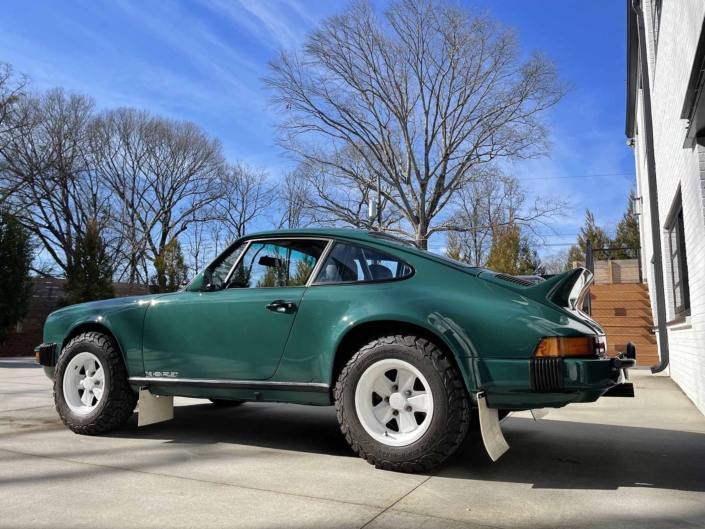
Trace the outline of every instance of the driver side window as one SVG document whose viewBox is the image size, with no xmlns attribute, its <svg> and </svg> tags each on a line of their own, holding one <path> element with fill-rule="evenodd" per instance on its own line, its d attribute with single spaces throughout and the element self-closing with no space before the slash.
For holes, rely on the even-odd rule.
<svg viewBox="0 0 705 529">
<path fill-rule="evenodd" d="M 311 240 L 284 240 L 269 242 L 253 242 L 248 248 L 229 279 L 227 288 L 260 288 L 305 286 L 317 262 L 326 247 L 327 241 Z"/>
<path fill-rule="evenodd" d="M 211 282 L 215 289 L 221 289 L 225 283 L 225 281 L 234 264 L 246 246 L 246 244 L 241 244 L 228 255 L 223 258 L 212 270 L 212 275 Z"/>
</svg>

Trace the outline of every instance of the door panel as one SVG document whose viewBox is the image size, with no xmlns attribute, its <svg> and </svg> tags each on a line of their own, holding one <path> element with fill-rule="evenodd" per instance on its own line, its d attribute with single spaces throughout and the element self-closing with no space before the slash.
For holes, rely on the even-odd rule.
<svg viewBox="0 0 705 529">
<path fill-rule="evenodd" d="M 206 292 L 182 292 L 161 297 L 151 303 L 145 317 L 144 332 L 144 366 L 147 376 L 155 377 L 248 380 L 262 380 L 272 377 L 276 370 L 289 336 L 306 284 L 327 244 L 328 240 L 288 239 L 257 240 L 228 251 L 232 254 L 221 256 L 208 270 L 210 278 Z"/>
<path fill-rule="evenodd" d="M 292 326 L 305 288 L 301 287 L 234 289 L 209 292 L 181 292 L 162 297 L 154 301 L 147 311 L 144 326 L 144 366 L 147 376 L 185 378 L 260 380 L 270 378 L 276 370 Z M 271 310 L 264 307 L 278 300 L 294 303 L 296 307 Z"/>
</svg>

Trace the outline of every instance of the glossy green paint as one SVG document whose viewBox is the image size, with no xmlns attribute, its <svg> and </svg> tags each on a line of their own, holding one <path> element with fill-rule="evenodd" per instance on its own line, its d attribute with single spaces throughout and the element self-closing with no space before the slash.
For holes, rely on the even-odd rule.
<svg viewBox="0 0 705 529">
<path fill-rule="evenodd" d="M 335 384 L 335 357 L 347 334 L 378 323 L 391 330 L 400 325 L 411 325 L 434 337 L 454 355 L 471 394 L 486 390 L 490 407 L 523 409 L 594 400 L 619 380 L 606 359 L 565 360 L 565 394 L 535 394 L 529 388 L 529 360 L 542 336 L 590 336 L 602 331 L 596 323 L 549 302 L 551 294 L 571 273 L 530 288 L 502 281 L 479 270 L 450 262 L 440 257 L 368 235 L 363 231 L 315 229 L 256 233 L 235 243 L 242 244 L 251 238 L 316 237 L 363 245 L 396 256 L 413 266 L 415 273 L 407 279 L 379 282 L 280 288 L 239 289 L 205 292 L 202 273 L 198 275 L 184 292 L 104 301 L 74 306 L 52 313 L 45 327 L 45 342 L 64 344 L 68 336 L 87 325 L 104 327 L 117 338 L 131 377 L 168 373 L 182 378 Z M 165 394 L 203 397 L 253 399 L 253 391 L 247 390 L 161 387 L 153 384 L 152 391 Z M 331 403 L 328 395 L 302 392 L 263 390 L 264 400 L 320 404 Z M 297 309 L 283 313 L 265 309 L 265 305 L 279 299 L 294 302 Z"/>
<path fill-rule="evenodd" d="M 178 378 L 261 380 L 270 379 L 277 369 L 296 315 L 296 310 L 273 312 L 264 306 L 277 300 L 292 302 L 299 306 L 305 289 L 301 287 L 267 288 L 236 289 L 207 292 L 181 292 L 155 299 L 146 314 L 144 326 L 144 368 L 146 373 L 161 372 L 177 373 Z"/>
</svg>

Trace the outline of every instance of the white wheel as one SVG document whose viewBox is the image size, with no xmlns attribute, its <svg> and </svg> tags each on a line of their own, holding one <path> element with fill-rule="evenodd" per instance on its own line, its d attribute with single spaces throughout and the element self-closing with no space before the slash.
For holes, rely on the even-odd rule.
<svg viewBox="0 0 705 529">
<path fill-rule="evenodd" d="M 416 367 L 402 360 L 392 359 L 385 359 L 371 365 L 361 376 L 355 392 L 355 406 L 360 422 L 369 435 L 379 442 L 388 446 L 400 447 L 409 445 L 421 438 L 428 429 L 433 415 L 433 396 L 427 380 Z"/>
<path fill-rule="evenodd" d="M 70 360 L 63 378 L 63 388 L 66 404 L 72 412 L 78 415 L 86 415 L 93 411 L 99 404 L 103 397 L 105 385 L 104 369 L 97 357 L 89 352 L 81 352 Z"/>
</svg>

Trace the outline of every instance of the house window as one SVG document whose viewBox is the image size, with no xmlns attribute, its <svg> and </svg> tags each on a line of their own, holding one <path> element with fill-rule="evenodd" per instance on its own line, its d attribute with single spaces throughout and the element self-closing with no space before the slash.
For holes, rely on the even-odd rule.
<svg viewBox="0 0 705 529">
<path fill-rule="evenodd" d="M 690 306 L 688 275 L 684 229 L 682 202 L 680 189 L 673 206 L 666 226 L 668 241 L 669 260 L 671 276 L 671 282 L 673 297 L 673 306 L 676 317 L 686 316 L 689 312 Z"/>
</svg>

